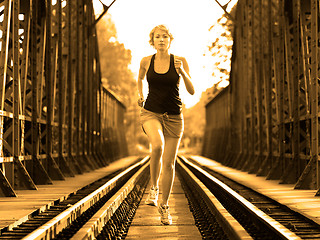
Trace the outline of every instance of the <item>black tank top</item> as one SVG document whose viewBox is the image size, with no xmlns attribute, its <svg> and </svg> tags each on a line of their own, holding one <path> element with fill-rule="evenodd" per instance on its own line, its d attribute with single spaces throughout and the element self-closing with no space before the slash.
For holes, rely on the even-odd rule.
<svg viewBox="0 0 320 240">
<path fill-rule="evenodd" d="M 170 66 L 168 71 L 163 74 L 154 72 L 154 63 L 155 55 L 153 55 L 151 59 L 149 68 L 147 72 L 147 80 L 149 87 L 149 92 L 145 104 L 144 108 L 150 111 L 158 113 L 162 113 L 175 114 L 177 115 L 181 113 L 182 105 L 181 100 L 179 96 L 179 76 L 175 68 L 174 63 L 174 55 L 170 54 Z"/>
</svg>

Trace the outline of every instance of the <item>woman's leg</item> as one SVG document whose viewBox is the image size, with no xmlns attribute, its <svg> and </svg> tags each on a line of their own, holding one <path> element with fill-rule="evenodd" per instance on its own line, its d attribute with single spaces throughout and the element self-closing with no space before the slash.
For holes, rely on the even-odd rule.
<svg viewBox="0 0 320 240">
<path fill-rule="evenodd" d="M 150 163 L 150 167 L 151 187 L 158 187 L 159 185 L 159 181 L 161 165 L 161 158 L 163 153 L 164 145 L 164 139 L 162 127 L 161 123 L 159 121 L 155 119 L 151 119 L 151 120 L 146 121 L 143 125 L 144 130 L 146 133 L 148 137 L 151 144 L 152 151 L 151 152 Z"/>
<path fill-rule="evenodd" d="M 175 162 L 181 138 L 165 137 L 165 145 L 163 154 L 162 159 L 162 204 L 164 205 L 168 205 L 168 203 L 169 197 L 171 192 L 175 174 Z"/>
</svg>

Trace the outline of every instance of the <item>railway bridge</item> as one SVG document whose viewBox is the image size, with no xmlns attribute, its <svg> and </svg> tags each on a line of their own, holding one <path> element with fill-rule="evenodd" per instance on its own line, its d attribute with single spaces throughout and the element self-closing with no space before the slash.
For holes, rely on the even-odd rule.
<svg viewBox="0 0 320 240">
<path fill-rule="evenodd" d="M 320 221 L 319 116 L 319 56 L 320 42 L 319 38 L 320 0 L 239 0 L 231 13 L 218 2 L 234 25 L 231 70 L 227 88 L 209 91 L 209 98 L 206 104 L 206 122 L 201 156 L 179 156 L 177 167 L 178 179 L 173 191 L 173 209 L 175 214 L 173 228 L 159 228 L 158 223 L 154 223 L 156 214 L 141 202 L 148 190 L 148 156 L 129 156 L 124 122 L 126 110 L 125 104 L 102 85 L 99 51 L 95 25 L 112 4 L 104 7 L 104 11 L 100 17 L 95 17 L 92 0 L 0 0 L 0 230 L 0 239 L 110 239 L 139 238 L 152 239 L 156 235 L 179 239 L 320 239 Z M 274 215 L 290 216 L 286 213 L 272 212 L 281 205 L 282 211 L 293 210 L 292 218 L 274 218 Z M 242 193 L 244 184 L 257 192 L 247 197 L 236 195 Z M 234 204 L 241 201 L 241 207 L 230 207 L 223 201 L 230 202 L 235 197 Z M 262 196 L 257 197 L 257 193 L 267 196 L 269 202 L 265 199 L 253 206 Z M 85 197 L 77 202 L 72 198 L 78 194 Z M 150 220 L 146 225 L 139 220 L 145 217 Z M 243 223 L 243 218 L 252 219 L 252 223 Z M 240 213 L 234 213 L 235 209 L 245 209 Z M 88 188 L 92 193 L 83 195 Z M 77 227 L 72 231 L 75 220 Z M 228 194 L 217 188 L 224 188 Z M 187 198 L 181 196 L 184 191 Z M 215 178 L 221 178 L 221 183 Z"/>
</svg>

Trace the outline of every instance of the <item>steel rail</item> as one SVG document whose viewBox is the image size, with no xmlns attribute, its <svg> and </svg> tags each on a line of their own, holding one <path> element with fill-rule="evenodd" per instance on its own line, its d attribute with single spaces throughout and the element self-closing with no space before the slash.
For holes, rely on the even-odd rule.
<svg viewBox="0 0 320 240">
<path fill-rule="evenodd" d="M 210 180 L 217 186 L 225 191 L 228 195 L 236 200 L 243 207 L 254 215 L 254 217 L 272 230 L 282 239 L 298 240 L 301 239 L 301 238 L 278 222 L 266 214 L 255 206 L 240 195 L 233 190 L 228 186 L 199 167 L 188 160 L 184 157 L 183 156 L 179 156 L 180 158 L 185 164 L 190 166 Z"/>
<path fill-rule="evenodd" d="M 128 168 L 124 171 L 90 194 L 55 217 L 46 223 L 23 238 L 23 240 L 32 240 L 51 239 L 58 235 L 61 231 L 71 225 L 72 222 L 76 220 L 79 216 L 101 199 L 105 195 L 116 185 L 117 181 L 127 174 L 132 170 L 137 167 L 144 164 L 148 161 L 149 157 L 145 157 L 139 162 Z"/>
<path fill-rule="evenodd" d="M 109 199 L 99 211 L 91 217 L 88 221 L 70 240 L 80 240 L 95 239 L 100 234 L 107 222 L 108 222 L 124 200 L 133 189 L 144 172 L 149 164 L 144 164 L 130 179 L 113 197 Z"/>
<path fill-rule="evenodd" d="M 178 165 L 183 169 L 191 179 L 193 183 L 193 187 L 197 188 L 198 192 L 200 189 L 201 195 L 206 196 L 207 202 L 209 204 L 210 209 L 212 209 L 220 224 L 223 228 L 230 239 L 239 240 L 248 240 L 253 239 L 248 233 L 241 225 L 223 206 L 219 201 L 201 181 L 191 172 L 183 162 L 179 159 L 181 155 L 177 160 Z"/>
</svg>

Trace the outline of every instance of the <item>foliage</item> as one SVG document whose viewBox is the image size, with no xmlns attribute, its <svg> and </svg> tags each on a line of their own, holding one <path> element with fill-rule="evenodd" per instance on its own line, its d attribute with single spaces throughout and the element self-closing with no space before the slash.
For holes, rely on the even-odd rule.
<svg viewBox="0 0 320 240">
<path fill-rule="evenodd" d="M 125 48 L 124 44 L 120 43 L 117 39 L 116 27 L 110 15 L 106 14 L 98 23 L 96 27 L 99 47 L 100 63 L 103 86 L 113 93 L 121 101 L 126 105 L 127 111 L 125 118 L 126 137 L 130 154 L 135 154 L 135 150 L 138 139 L 137 137 L 138 129 L 138 119 L 137 115 L 138 111 L 136 102 L 137 97 L 136 82 L 134 78 L 134 75 L 129 68 L 131 61 L 131 51 Z"/>
<path fill-rule="evenodd" d="M 213 62 L 212 69 L 212 75 L 216 77 L 216 82 L 218 83 L 229 80 L 229 76 L 231 64 L 232 46 L 233 45 L 232 32 L 233 24 L 231 20 L 227 19 L 225 15 L 224 15 L 213 25 L 209 28 L 214 40 L 208 47 L 208 50 L 206 54 L 212 57 Z"/>
<path fill-rule="evenodd" d="M 190 108 L 183 111 L 185 122 L 185 128 L 183 137 L 182 142 L 182 147 L 185 147 L 185 151 L 186 151 L 193 154 L 201 154 L 201 148 L 202 140 L 206 122 L 205 119 L 205 107 L 204 98 L 201 98 L 199 102 L 197 104 Z"/>
<path fill-rule="evenodd" d="M 107 14 L 97 25 L 97 33 L 98 39 L 102 80 L 104 87 L 113 91 L 127 106 L 130 105 L 135 95 L 135 91 L 136 83 L 132 72 L 128 67 L 131 62 L 131 51 L 125 48 L 123 44 L 117 41 L 117 36 L 115 24 L 113 22 L 110 15 Z"/>
<path fill-rule="evenodd" d="M 191 108 L 185 110 L 185 128 L 184 139 L 189 139 L 188 141 L 190 149 L 190 153 L 195 154 L 201 154 L 201 144 L 206 125 L 205 112 L 205 106 L 208 100 L 228 84 L 231 65 L 231 61 L 233 40 L 232 36 L 233 28 L 233 23 L 225 14 L 220 18 L 209 29 L 209 31 L 212 35 L 212 43 L 208 47 L 204 55 L 208 56 L 211 63 L 212 75 L 215 79 L 215 84 L 202 95 L 199 102 Z"/>
<path fill-rule="evenodd" d="M 232 49 L 233 43 L 233 36 L 234 24 L 232 20 L 228 18 L 226 14 L 225 14 L 220 18 L 209 28 L 209 31 L 212 35 L 213 42 L 208 45 L 207 51 L 204 53 L 211 59 L 212 65 L 211 63 L 212 75 L 215 79 L 215 82 L 212 88 L 208 89 L 205 95 L 205 103 L 211 100 L 213 96 L 222 89 L 229 85 L 229 79 L 231 68 Z M 230 15 L 235 15 L 235 6 L 231 11 Z"/>
</svg>

